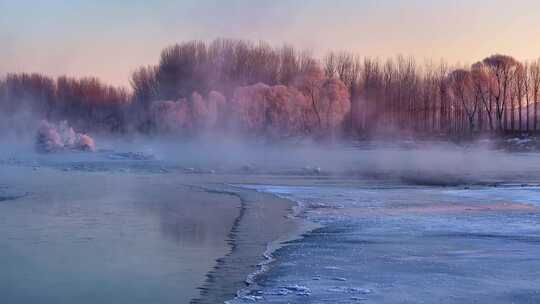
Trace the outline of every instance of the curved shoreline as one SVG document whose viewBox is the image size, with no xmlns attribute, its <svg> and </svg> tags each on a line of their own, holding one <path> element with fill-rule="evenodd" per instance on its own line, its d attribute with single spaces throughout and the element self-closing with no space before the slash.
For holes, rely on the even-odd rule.
<svg viewBox="0 0 540 304">
<path fill-rule="evenodd" d="M 198 288 L 200 291 L 200 296 L 190 301 L 191 304 L 198 304 L 207 303 L 211 295 L 211 286 L 215 281 L 218 276 L 216 274 L 225 264 L 225 259 L 233 254 L 237 248 L 236 236 L 238 232 L 238 227 L 244 216 L 246 211 L 246 202 L 236 193 L 224 190 L 209 189 L 204 187 L 198 187 L 202 190 L 209 193 L 215 193 L 234 196 L 238 198 L 240 203 L 238 216 L 236 217 L 230 230 L 226 242 L 230 247 L 230 251 L 223 257 L 216 260 L 216 265 L 205 275 L 206 279 L 204 285 Z M 211 298 L 214 299 L 215 295 Z"/>
<path fill-rule="evenodd" d="M 31 302 L 38 297 L 42 303 L 58 303 L 69 297 L 81 303 L 104 302 L 139 302 L 141 298 L 150 298 L 159 303 L 187 303 L 199 294 L 198 288 L 205 282 L 205 275 L 215 265 L 215 261 L 229 251 L 228 234 L 238 214 L 239 200 L 235 197 L 208 193 L 185 186 L 187 177 L 179 176 L 128 174 L 111 174 L 107 172 L 64 171 L 42 166 L 38 171 L 30 167 L 6 166 L 0 165 L 0 198 L 25 193 L 31 194 L 16 200 L 0 201 L 3 237 L 2 246 L 8 248 L 0 255 L 0 260 L 8 265 L 0 279 L 5 283 L 1 289 L 7 302 Z M 50 287 L 71 283 L 74 276 L 80 281 L 68 290 Z M 31 287 L 24 284 L 27 274 L 36 278 Z M 94 298 L 83 297 L 89 289 L 94 293 Z"/>
<path fill-rule="evenodd" d="M 206 274 L 207 279 L 204 285 L 200 287 L 201 296 L 189 302 L 193 304 L 218 303 L 228 303 L 236 298 L 247 295 L 251 286 L 256 283 L 256 278 L 268 270 L 270 264 L 274 261 L 273 252 L 282 247 L 284 242 L 300 238 L 302 234 L 312 229 L 311 225 L 298 217 L 294 210 L 297 206 L 296 202 L 268 193 L 260 192 L 256 190 L 237 186 L 224 185 L 224 189 L 209 188 L 197 186 L 205 191 L 237 196 L 240 201 L 240 209 L 229 234 L 228 243 L 231 247 L 230 252 L 216 261 L 216 266 Z"/>
</svg>

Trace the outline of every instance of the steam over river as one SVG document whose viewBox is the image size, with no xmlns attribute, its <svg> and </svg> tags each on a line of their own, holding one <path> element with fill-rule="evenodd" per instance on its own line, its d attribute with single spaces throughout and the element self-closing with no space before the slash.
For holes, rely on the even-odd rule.
<svg viewBox="0 0 540 304">
<path fill-rule="evenodd" d="M 129 152 L 119 153 L 103 149 L 93 154 L 65 152 L 46 156 L 15 154 L 0 157 L 0 297 L 2 303 L 236 303 L 476 303 L 540 303 L 540 188 L 538 184 L 539 155 L 495 153 L 488 158 L 498 162 L 482 162 L 484 154 L 465 152 L 356 149 L 309 151 L 290 150 L 285 159 L 281 150 L 249 154 L 245 151 L 235 150 L 236 157 L 218 167 L 217 152 L 201 156 L 196 149 L 184 149 L 182 155 L 190 155 L 191 160 Z M 479 160 L 467 166 L 462 163 L 465 159 Z"/>
</svg>

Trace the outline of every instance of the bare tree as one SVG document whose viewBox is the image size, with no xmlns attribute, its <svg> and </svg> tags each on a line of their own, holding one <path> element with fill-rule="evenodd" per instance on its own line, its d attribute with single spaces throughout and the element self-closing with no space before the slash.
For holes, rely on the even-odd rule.
<svg viewBox="0 0 540 304">
<path fill-rule="evenodd" d="M 450 73 L 448 81 L 449 81 L 449 90 L 452 97 L 458 100 L 460 108 L 464 110 L 466 115 L 468 119 L 469 126 L 469 130 L 472 134 L 475 128 L 475 120 L 476 114 L 478 109 L 479 101 L 475 94 L 474 83 L 472 75 L 470 71 L 462 69 L 458 69 Z"/>
<path fill-rule="evenodd" d="M 499 125 L 499 131 L 503 131 L 505 128 L 505 124 L 503 124 L 503 117 L 506 113 L 509 100 L 511 98 L 512 82 L 516 74 L 515 72 L 521 64 L 512 57 L 504 55 L 493 55 L 484 59 L 483 62 L 489 70 L 489 75 L 494 79 L 494 84 L 491 88 L 495 103 L 496 111 L 496 115 Z"/>
<path fill-rule="evenodd" d="M 483 104 L 485 112 L 487 115 L 489 126 L 490 131 L 494 131 L 493 110 L 493 99 L 491 93 L 492 79 L 489 75 L 489 72 L 486 66 L 481 62 L 480 62 L 473 65 L 471 71 L 475 93 L 475 99 L 479 100 Z"/>
<path fill-rule="evenodd" d="M 531 85 L 531 89 L 532 101 L 534 105 L 534 110 L 533 129 L 534 131 L 538 130 L 538 106 L 540 94 L 540 59 L 536 60 L 538 61 L 533 62 L 530 66 L 529 72 Z"/>
<path fill-rule="evenodd" d="M 321 107 L 322 109 L 321 93 L 324 77 L 323 72 L 317 63 L 313 61 L 308 60 L 304 57 L 305 62 L 302 63 L 302 73 L 299 82 L 298 86 L 301 91 L 308 97 L 311 103 L 312 109 L 316 116 L 319 130 L 323 128 L 322 118 Z"/>
<path fill-rule="evenodd" d="M 523 101 L 527 91 L 527 68 L 524 64 L 520 64 L 515 71 L 514 82 L 514 95 L 517 102 L 518 110 L 518 129 L 521 133 L 523 126 L 522 113 L 523 105 Z M 516 103 L 512 102 L 513 107 L 512 108 L 512 118 L 514 118 L 514 114 L 515 110 L 513 109 L 515 104 Z M 514 127 L 512 123 L 512 130 L 514 130 Z"/>
<path fill-rule="evenodd" d="M 324 61 L 324 69 L 325 77 L 328 78 L 334 78 L 337 73 L 337 57 L 335 53 L 334 52 L 330 52 L 325 56 Z"/>
</svg>

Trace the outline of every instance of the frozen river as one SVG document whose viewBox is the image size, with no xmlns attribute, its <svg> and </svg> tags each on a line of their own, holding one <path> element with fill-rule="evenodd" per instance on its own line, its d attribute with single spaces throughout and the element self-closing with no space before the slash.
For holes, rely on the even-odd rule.
<svg viewBox="0 0 540 304">
<path fill-rule="evenodd" d="M 531 187 L 459 188 L 388 186 L 379 188 L 358 186 L 344 187 L 338 185 L 316 186 L 250 186 L 249 188 L 271 193 L 296 201 L 308 219 L 319 223 L 321 227 L 275 252 L 275 261 L 270 271 L 261 277 L 246 296 L 235 299 L 234 303 L 358 303 L 540 303 L 540 188 Z"/>
<path fill-rule="evenodd" d="M 238 149 L 191 149 L 165 154 L 169 147 L 143 153 L 103 150 L 92 154 L 66 153 L 43 155 L 13 153 L 0 157 L 0 303 L 219 303 L 226 300 L 235 303 L 540 303 L 540 156 L 536 154 L 510 154 L 499 151 L 442 148 L 423 150 L 375 149 L 295 150 L 285 153 L 279 149 L 240 153 Z"/>
</svg>

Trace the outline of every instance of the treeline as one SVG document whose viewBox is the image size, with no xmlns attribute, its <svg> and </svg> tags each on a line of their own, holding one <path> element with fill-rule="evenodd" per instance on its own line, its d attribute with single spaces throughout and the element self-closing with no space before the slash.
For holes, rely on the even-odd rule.
<svg viewBox="0 0 540 304">
<path fill-rule="evenodd" d="M 348 71 L 355 70 L 356 84 L 360 92 L 357 98 L 353 97 L 353 129 L 357 131 L 367 130 L 381 126 L 390 126 L 403 130 L 411 130 L 417 133 L 466 134 L 488 132 L 494 133 L 538 131 L 538 105 L 540 94 L 540 60 L 522 63 L 509 56 L 496 54 L 486 58 L 470 66 L 461 67 L 457 66 L 451 67 L 443 61 L 437 64 L 429 62 L 419 66 L 413 58 L 398 57 L 384 61 L 369 59 L 359 60 L 348 54 L 330 54 L 325 61 L 329 75 L 336 75 L 342 79 L 343 72 L 333 66 L 340 65 L 357 67 L 344 69 Z"/>
<path fill-rule="evenodd" d="M 209 44 L 201 42 L 189 42 L 172 46 L 164 49 L 158 65 L 140 68 L 133 73 L 131 80 L 133 91 L 133 105 L 137 112 L 144 131 L 175 131 L 191 133 L 218 129 L 257 135 L 278 137 L 300 135 L 335 135 L 342 132 L 343 123 L 349 113 L 350 105 L 349 93 L 345 84 L 337 78 L 325 76 L 319 62 L 306 52 L 299 52 L 289 45 L 276 49 L 262 42 L 257 44 L 235 40 L 216 40 Z"/>
<path fill-rule="evenodd" d="M 451 66 L 443 61 L 418 63 L 413 58 L 400 56 L 384 60 L 360 57 L 348 52 L 331 52 L 321 59 L 287 45 L 276 48 L 263 42 L 255 43 L 239 40 L 218 39 L 209 43 L 194 41 L 174 45 L 163 49 L 157 65 L 137 68 L 130 77 L 131 90 L 111 87 L 94 78 L 75 79 L 66 77 L 55 79 L 36 74 L 10 74 L 0 81 L 0 111 L 10 113 L 29 109 L 50 120 L 66 119 L 82 130 L 100 130 L 116 132 L 136 131 L 145 133 L 174 132 L 192 135 L 202 132 L 232 131 L 255 135 L 278 137 L 302 135 L 326 136 L 346 134 L 352 136 L 368 135 L 379 132 L 396 133 L 405 132 L 430 135 L 461 136 L 480 133 L 527 132 L 538 131 L 538 104 L 540 96 L 540 61 L 520 62 L 510 56 L 492 55 L 470 66 Z"/>
<path fill-rule="evenodd" d="M 0 119 L 9 121 L 10 126 L 5 123 L 0 124 L 5 127 L 22 128 L 30 124 L 30 120 L 43 119 L 52 121 L 69 120 L 72 125 L 80 130 L 86 130 L 112 132 L 122 131 L 126 123 L 126 115 L 131 99 L 131 95 L 126 89 L 118 88 L 104 84 L 96 78 L 83 78 L 79 79 L 62 76 L 55 79 L 41 74 L 9 74 L 0 81 Z"/>
</svg>

